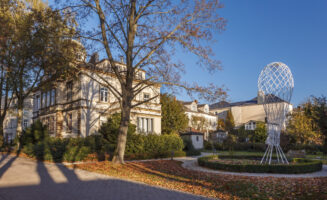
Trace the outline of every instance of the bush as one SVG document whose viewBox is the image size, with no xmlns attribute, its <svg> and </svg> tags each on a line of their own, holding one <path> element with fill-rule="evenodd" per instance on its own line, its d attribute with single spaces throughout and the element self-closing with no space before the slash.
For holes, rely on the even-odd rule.
<svg viewBox="0 0 327 200">
<path fill-rule="evenodd" d="M 183 142 L 179 135 L 175 134 L 163 135 L 150 134 L 148 135 L 135 133 L 136 128 L 134 124 L 129 124 L 127 136 L 126 146 L 125 153 L 125 159 L 144 159 L 157 158 L 170 157 L 172 151 L 178 152 L 182 151 L 183 147 Z M 108 151 L 113 152 L 116 147 L 118 135 L 120 120 L 120 114 L 118 113 L 111 116 L 106 123 L 105 123 L 100 127 L 99 132 L 104 140 L 104 144 L 108 146 Z"/>
<path fill-rule="evenodd" d="M 287 174 L 308 173 L 322 170 L 322 161 L 303 159 L 297 158 L 293 160 L 294 164 L 293 163 L 289 165 L 283 164 L 267 165 L 269 164 L 228 164 L 217 161 L 218 162 L 212 162 L 211 159 L 217 159 L 218 156 L 207 156 L 198 158 L 198 165 L 206 167 L 213 169 L 230 171 L 237 172 L 263 173 L 278 173 Z M 219 156 L 220 160 L 221 159 L 226 158 L 232 158 L 229 156 Z M 251 158 L 254 156 L 241 156 L 244 158 Z M 261 159 L 258 156 L 257 159 Z"/>
<path fill-rule="evenodd" d="M 41 124 L 41 122 L 37 122 L 27 129 L 22 137 L 23 152 L 29 156 L 37 158 L 39 160 L 47 160 L 57 162 L 67 161 L 68 162 L 81 161 L 88 157 L 90 153 L 94 155 L 100 160 L 104 160 L 107 154 L 111 154 L 115 150 L 118 136 L 118 131 L 120 118 L 117 114 L 107 120 L 109 121 L 103 124 L 99 131 L 101 135 L 94 135 L 83 138 L 51 138 L 48 133 L 46 127 Z M 126 159 L 146 159 L 171 157 L 173 150 L 174 152 L 174 156 L 185 156 L 185 152 L 182 151 L 184 146 L 182 140 L 179 135 L 175 134 L 165 135 L 161 135 L 149 134 L 151 135 L 135 134 L 135 125 L 130 125 L 129 127 L 126 145 L 125 156 Z"/>
<path fill-rule="evenodd" d="M 136 160 L 147 159 L 164 158 L 168 158 L 172 156 L 172 151 L 165 151 L 167 152 L 162 152 L 154 156 L 153 154 L 145 153 L 137 154 L 139 153 L 133 154 L 126 154 L 125 157 L 126 160 Z M 174 151 L 173 155 L 175 156 L 173 157 L 182 157 L 186 156 L 186 153 L 183 151 Z"/>
<path fill-rule="evenodd" d="M 235 143 L 233 146 L 233 150 L 237 151 L 241 151 L 258 152 L 264 152 L 266 149 L 266 144 L 262 143 Z M 214 146 L 216 150 L 224 151 L 229 150 L 229 146 L 228 145 L 223 143 L 224 144 L 218 143 L 214 143 Z"/>
</svg>

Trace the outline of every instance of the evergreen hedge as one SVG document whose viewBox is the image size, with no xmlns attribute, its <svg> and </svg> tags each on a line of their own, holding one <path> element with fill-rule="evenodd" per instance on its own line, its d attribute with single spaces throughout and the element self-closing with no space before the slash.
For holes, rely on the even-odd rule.
<svg viewBox="0 0 327 200">
<path fill-rule="evenodd" d="M 215 156 L 207 156 L 198 158 L 198 164 L 201 166 L 213 169 L 220 170 L 238 172 L 261 173 L 273 173 L 288 174 L 309 173 L 318 171 L 322 170 L 322 162 L 317 160 L 313 160 L 298 158 L 293 159 L 289 165 L 283 164 L 275 164 L 271 165 L 265 164 L 228 164 L 220 162 L 216 160 L 212 162 L 212 159 L 217 159 L 232 158 L 232 156 L 219 156 L 213 155 Z M 234 156 L 234 158 L 243 159 L 250 159 L 254 156 Z M 260 157 L 256 157 L 256 159 L 260 159 Z"/>
<path fill-rule="evenodd" d="M 71 162 L 84 160 L 91 155 L 95 155 L 98 160 L 104 160 L 107 155 L 112 155 L 117 143 L 119 122 L 114 118 L 103 124 L 99 131 L 100 135 L 94 135 L 83 138 L 54 138 L 49 136 L 47 129 L 42 123 L 38 121 L 25 131 L 20 139 L 23 146 L 22 151 L 24 153 L 31 157 L 35 157 L 39 160 L 45 160 L 57 162 Z M 173 152 L 174 157 L 187 155 L 183 151 L 183 141 L 178 134 L 162 135 L 151 134 L 147 135 L 141 134 L 135 134 L 135 125 L 130 125 L 128 132 L 125 154 L 125 159 L 129 160 L 136 159 L 150 159 L 171 157 Z"/>
</svg>

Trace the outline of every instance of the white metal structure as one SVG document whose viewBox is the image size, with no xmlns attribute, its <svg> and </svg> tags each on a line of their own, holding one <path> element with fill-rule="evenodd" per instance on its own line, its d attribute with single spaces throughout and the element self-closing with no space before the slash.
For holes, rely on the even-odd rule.
<svg viewBox="0 0 327 200">
<path fill-rule="evenodd" d="M 282 126 L 286 119 L 286 115 L 289 110 L 289 102 L 290 102 L 294 86 L 294 82 L 292 74 L 288 66 L 283 63 L 279 62 L 274 62 L 267 65 L 261 72 L 258 81 L 258 86 L 259 94 L 263 100 L 264 109 L 267 116 L 267 128 L 268 136 L 266 140 L 266 143 L 268 146 L 262 159 L 260 164 L 267 163 L 271 164 L 272 156 L 274 150 L 276 151 L 277 161 L 279 163 L 284 163 L 288 164 L 286 157 L 282 150 L 280 146 L 280 135 Z"/>
</svg>

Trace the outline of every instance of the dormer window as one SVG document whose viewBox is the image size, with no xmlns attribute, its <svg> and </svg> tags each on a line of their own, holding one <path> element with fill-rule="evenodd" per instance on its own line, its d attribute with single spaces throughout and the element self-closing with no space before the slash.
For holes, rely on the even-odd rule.
<svg viewBox="0 0 327 200">
<path fill-rule="evenodd" d="M 208 113 L 209 111 L 208 107 L 205 107 L 204 110 L 205 113 Z"/>
<path fill-rule="evenodd" d="M 196 104 L 192 104 L 192 108 L 191 106 L 192 111 L 197 111 L 197 107 Z"/>
<path fill-rule="evenodd" d="M 145 101 L 150 99 L 150 95 L 151 94 L 145 93 L 143 95 L 143 100 Z"/>
</svg>

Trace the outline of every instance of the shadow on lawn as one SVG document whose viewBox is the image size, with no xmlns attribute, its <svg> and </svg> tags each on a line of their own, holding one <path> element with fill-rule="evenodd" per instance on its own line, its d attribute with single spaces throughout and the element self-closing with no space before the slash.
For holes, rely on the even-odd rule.
<svg viewBox="0 0 327 200">
<path fill-rule="evenodd" d="M 50 163 L 46 164 L 41 160 L 44 160 L 44 153 L 39 153 L 37 159 L 40 161 L 34 161 L 24 158 L 17 159 L 19 156 L 2 155 L 0 160 L 7 163 L 1 164 L 0 175 L 0 183 L 2 182 L 0 189 L 0 199 L 13 199 L 18 200 L 22 199 L 47 200 L 57 199 L 68 200 L 76 199 L 80 200 L 99 199 L 124 199 L 128 200 L 145 199 L 186 199 L 205 199 L 205 198 L 179 192 L 167 190 L 133 182 L 126 181 L 103 176 L 96 175 L 92 173 L 74 169 L 68 168 L 61 164 L 57 163 Z M 26 185 L 26 182 L 19 184 L 12 184 L 14 177 L 9 176 L 15 176 L 17 170 L 24 170 L 24 172 L 20 171 L 20 174 L 27 174 L 29 178 L 33 177 L 32 180 L 39 180 L 39 184 L 30 184 Z M 57 178 L 59 174 L 64 176 L 65 181 Z M 23 177 L 17 177 L 19 181 Z M 7 182 L 9 186 L 5 186 Z"/>
</svg>

